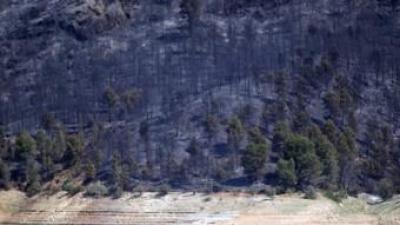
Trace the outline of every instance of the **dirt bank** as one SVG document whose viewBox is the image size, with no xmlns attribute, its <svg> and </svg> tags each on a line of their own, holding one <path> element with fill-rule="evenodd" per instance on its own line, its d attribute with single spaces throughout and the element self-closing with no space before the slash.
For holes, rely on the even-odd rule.
<svg viewBox="0 0 400 225">
<path fill-rule="evenodd" d="M 307 200 L 296 194 L 279 196 L 272 199 L 263 195 L 256 195 L 224 193 L 215 194 L 171 193 L 163 197 L 158 197 L 153 193 L 145 193 L 139 196 L 134 194 L 126 194 L 120 199 L 103 198 L 99 199 L 86 198 L 79 194 L 72 197 L 68 196 L 64 193 L 60 193 L 50 196 L 40 196 L 29 199 L 19 192 L 14 191 L 0 192 L 0 224 L 33 224 L 37 225 L 48 224 L 111 225 L 151 225 L 156 224 L 203 225 L 207 224 L 222 225 L 263 225 L 267 224 L 294 225 L 336 224 L 345 225 L 349 224 L 366 225 L 391 225 L 400 224 L 397 213 L 393 210 L 388 213 L 382 214 L 379 207 L 389 208 L 388 203 L 383 206 L 369 206 L 358 199 L 349 199 L 340 205 L 328 199 L 321 197 L 316 200 Z"/>
</svg>

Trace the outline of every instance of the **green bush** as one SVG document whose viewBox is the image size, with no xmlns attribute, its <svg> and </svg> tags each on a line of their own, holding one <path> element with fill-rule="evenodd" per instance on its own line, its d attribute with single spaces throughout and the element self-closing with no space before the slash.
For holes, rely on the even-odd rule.
<svg viewBox="0 0 400 225">
<path fill-rule="evenodd" d="M 394 195 L 395 191 L 395 189 L 392 181 L 388 179 L 385 178 L 380 181 L 378 187 L 379 195 L 384 199 L 389 199 Z"/>
<path fill-rule="evenodd" d="M 325 197 L 330 199 L 338 203 L 343 202 L 341 201 L 347 197 L 347 194 L 343 191 L 339 191 L 335 192 L 331 191 L 328 191 L 324 192 L 324 194 Z"/>
<path fill-rule="evenodd" d="M 98 181 L 98 182 L 93 183 L 88 186 L 85 194 L 88 196 L 93 197 L 102 197 L 107 195 L 108 194 L 108 190 L 106 186 L 105 187 L 102 183 Z"/>
<path fill-rule="evenodd" d="M 307 187 L 305 191 L 305 195 L 304 197 L 305 199 L 309 199 L 313 200 L 317 199 L 318 196 L 317 193 L 316 189 L 312 186 L 308 186 L 310 187 Z"/>
<path fill-rule="evenodd" d="M 158 197 L 162 197 L 167 195 L 169 191 L 169 186 L 167 185 L 162 185 L 159 189 L 157 196 Z"/>
<path fill-rule="evenodd" d="M 71 182 L 67 180 L 67 182 L 66 180 L 62 186 L 62 190 L 66 192 L 70 195 L 75 195 L 80 192 L 82 191 L 82 187 L 80 185 L 76 185 Z"/>
<path fill-rule="evenodd" d="M 26 192 L 29 197 L 31 197 L 37 194 L 41 191 L 41 186 L 39 182 L 40 181 L 35 180 L 31 182 L 28 182 L 26 189 Z"/>
<path fill-rule="evenodd" d="M 122 197 L 123 193 L 123 189 L 120 187 L 122 186 L 116 185 L 112 188 L 111 187 L 110 194 L 111 194 L 113 198 L 117 199 L 121 197 Z"/>
<path fill-rule="evenodd" d="M 260 191 L 260 194 L 264 194 L 269 197 L 272 198 L 277 194 L 277 192 L 275 188 L 276 187 L 271 187 L 269 186 L 264 189 L 265 190 Z"/>
</svg>

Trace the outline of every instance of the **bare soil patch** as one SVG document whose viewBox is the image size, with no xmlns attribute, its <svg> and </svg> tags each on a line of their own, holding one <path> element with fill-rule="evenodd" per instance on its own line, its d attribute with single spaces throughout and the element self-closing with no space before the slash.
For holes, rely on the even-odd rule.
<svg viewBox="0 0 400 225">
<path fill-rule="evenodd" d="M 263 195 L 258 195 L 223 193 L 209 195 L 200 193 L 170 193 L 163 197 L 157 197 L 155 193 L 145 193 L 140 196 L 133 194 L 125 194 L 121 199 L 104 198 L 98 199 L 86 198 L 79 194 L 71 197 L 62 192 L 51 196 L 39 196 L 29 199 L 19 192 L 15 191 L 0 192 L 0 224 L 32 224 L 39 225 L 50 224 L 55 225 L 68 224 L 91 225 L 151 225 L 155 224 L 200 225 L 212 224 L 217 225 L 263 225 L 267 224 L 288 225 L 310 225 L 325 224 L 350 225 L 354 224 L 361 225 L 395 225 L 400 224 L 395 210 L 391 210 L 390 216 L 377 211 L 387 211 L 395 202 L 380 206 L 370 206 L 356 199 L 350 199 L 340 204 L 319 196 L 318 200 L 306 200 L 297 194 L 277 196 L 273 199 Z"/>
</svg>

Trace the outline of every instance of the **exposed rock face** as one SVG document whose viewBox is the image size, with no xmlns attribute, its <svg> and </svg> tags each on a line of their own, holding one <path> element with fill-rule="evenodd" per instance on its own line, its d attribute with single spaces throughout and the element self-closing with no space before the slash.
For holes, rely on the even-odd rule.
<svg viewBox="0 0 400 225">
<path fill-rule="evenodd" d="M 145 149 L 153 149 L 146 158 L 157 165 L 159 176 L 164 172 L 163 158 L 172 156 L 179 164 L 187 155 L 185 150 L 193 137 L 199 139 L 203 148 L 221 152 L 227 141 L 224 122 L 220 126 L 210 145 L 203 124 L 207 114 L 213 113 L 222 121 L 226 121 L 250 103 L 254 107 L 246 126 L 260 125 L 270 136 L 274 119 L 265 120 L 262 112 L 279 98 L 273 76 L 265 76 L 285 69 L 289 74 L 287 86 L 287 116 L 290 120 L 299 108 L 299 96 L 314 122 L 321 125 L 329 114 L 324 106 L 323 96 L 336 85 L 332 74 L 341 74 L 355 98 L 353 110 L 359 129 L 358 138 L 362 144 L 366 122 L 371 119 L 390 125 L 393 133 L 398 134 L 400 98 L 398 85 L 400 34 L 399 1 L 368 0 L 254 1 L 204 0 L 197 19 L 191 20 L 182 14 L 180 0 L 43 0 L 15 1 L 9 0 L 0 2 L 0 122 L 10 134 L 24 129 L 39 130 L 44 115 L 51 113 L 72 132 L 82 127 L 88 131 L 91 123 L 102 123 L 106 128 L 107 152 L 117 149 L 130 152 L 141 162 L 145 157 Z M 334 71 L 306 72 L 305 68 L 315 68 L 323 64 L 327 59 Z M 118 101 L 111 106 L 105 99 L 106 91 L 113 89 Z M 147 139 L 139 130 L 148 123 Z"/>
</svg>

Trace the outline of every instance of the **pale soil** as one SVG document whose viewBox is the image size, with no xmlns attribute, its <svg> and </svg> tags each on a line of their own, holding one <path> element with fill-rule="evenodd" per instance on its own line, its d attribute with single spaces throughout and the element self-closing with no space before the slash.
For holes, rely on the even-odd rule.
<svg viewBox="0 0 400 225">
<path fill-rule="evenodd" d="M 340 205 L 320 196 L 317 200 L 306 200 L 297 194 L 278 196 L 272 199 L 262 195 L 235 194 L 225 193 L 208 195 L 204 194 L 182 193 L 171 193 L 166 196 L 157 198 L 154 193 L 146 193 L 141 196 L 136 196 L 132 194 L 126 194 L 120 199 L 113 199 L 107 198 L 97 199 L 85 198 L 80 195 L 70 197 L 62 193 L 50 196 L 40 196 L 30 199 L 26 198 L 22 193 L 16 191 L 0 192 L 0 224 L 33 224 L 38 225 L 46 224 L 102 225 L 153 225 L 157 224 L 166 225 L 170 224 L 185 225 L 204 225 L 208 224 L 221 225 L 308 225 L 326 224 L 347 225 L 400 225 L 399 214 L 397 209 L 400 204 L 397 199 L 377 206 L 369 206 L 360 200 L 351 198 Z"/>
</svg>

